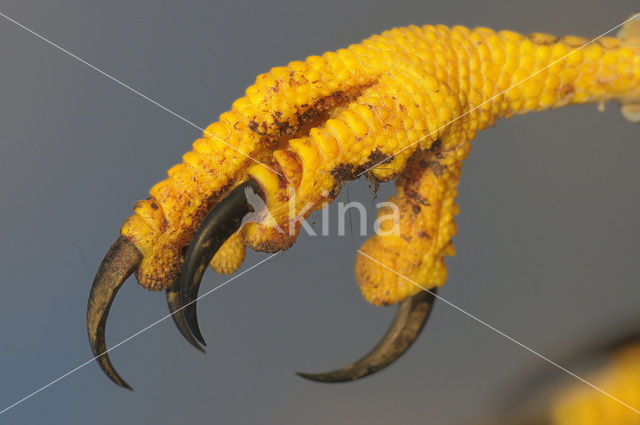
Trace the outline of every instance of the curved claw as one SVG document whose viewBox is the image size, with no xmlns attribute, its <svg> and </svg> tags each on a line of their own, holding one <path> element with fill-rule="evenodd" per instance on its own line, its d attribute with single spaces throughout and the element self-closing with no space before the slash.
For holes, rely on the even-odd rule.
<svg viewBox="0 0 640 425">
<path fill-rule="evenodd" d="M 423 291 L 402 301 L 397 310 L 393 321 L 387 332 L 378 345 L 362 358 L 356 362 L 341 369 L 326 373 L 314 374 L 296 372 L 297 375 L 313 381 L 331 383 L 354 381 L 375 373 L 387 367 L 401 356 L 416 340 L 424 326 L 432 310 L 435 299 L 436 288 L 429 291 Z"/>
<path fill-rule="evenodd" d="M 132 389 L 117 373 L 111 363 L 106 349 L 105 336 L 106 323 L 111 305 L 118 291 L 125 281 L 135 270 L 142 259 L 142 255 L 136 247 L 125 237 L 121 236 L 113 244 L 105 256 L 97 272 L 90 292 L 87 311 L 87 327 L 91 348 L 97 362 L 108 377 L 118 385 L 128 389 Z"/>
<path fill-rule="evenodd" d="M 205 352 L 205 350 L 192 335 L 186 322 L 182 310 L 182 305 L 179 288 L 178 284 L 174 284 L 166 289 L 166 294 L 167 302 L 172 319 L 182 335 L 190 344 L 201 352 Z"/>
<path fill-rule="evenodd" d="M 193 335 L 201 344 L 206 346 L 198 325 L 196 303 L 200 283 L 205 270 L 213 257 L 223 243 L 241 227 L 244 217 L 255 210 L 247 197 L 247 193 L 261 193 L 258 185 L 254 180 L 250 180 L 233 189 L 221 202 L 219 202 L 207 216 L 195 234 L 187 251 L 179 283 L 181 300 L 184 307 L 183 311 L 186 322 Z"/>
</svg>

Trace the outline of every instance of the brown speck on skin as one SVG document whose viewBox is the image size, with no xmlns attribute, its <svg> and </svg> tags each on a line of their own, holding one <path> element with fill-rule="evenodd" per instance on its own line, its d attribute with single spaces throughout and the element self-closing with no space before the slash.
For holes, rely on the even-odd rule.
<svg viewBox="0 0 640 425">
<path fill-rule="evenodd" d="M 573 95 L 575 91 L 575 87 L 572 84 L 568 84 L 563 86 L 559 88 L 559 93 L 561 97 L 566 98 L 573 96 Z"/>
<path fill-rule="evenodd" d="M 292 246 L 295 241 L 295 238 L 291 238 L 287 236 L 283 236 L 280 240 L 274 241 L 262 241 L 252 246 L 252 249 L 261 252 L 271 253 L 275 253 L 281 251 L 286 250 Z"/>
<path fill-rule="evenodd" d="M 427 152 L 437 152 L 440 150 L 441 146 L 441 141 L 442 140 L 438 139 L 427 149 Z"/>
<path fill-rule="evenodd" d="M 338 181 L 353 180 L 373 166 L 380 164 L 391 162 L 391 158 L 378 149 L 377 149 L 369 155 L 367 162 L 355 168 L 348 164 L 341 164 L 335 167 L 331 171 L 331 175 Z"/>
<path fill-rule="evenodd" d="M 290 135 L 295 133 L 295 129 L 287 122 L 282 122 L 284 123 L 279 123 L 279 132 L 281 136 L 284 135 Z"/>
<path fill-rule="evenodd" d="M 424 206 L 428 206 L 430 205 L 426 199 L 419 194 L 418 189 L 419 184 L 414 184 L 413 181 L 407 181 L 404 187 L 405 195 L 411 203 L 413 212 L 416 214 L 420 212 L 420 205 Z"/>
<path fill-rule="evenodd" d="M 261 136 L 265 135 L 266 133 L 267 132 L 263 129 L 265 128 L 260 129 L 260 125 L 253 119 L 248 123 L 248 127 L 255 133 Z M 264 122 L 263 125 L 264 127 Z"/>
<path fill-rule="evenodd" d="M 429 161 L 427 164 L 429 168 L 433 173 L 436 177 L 439 177 L 444 173 L 445 167 L 441 165 L 438 161 Z"/>
<path fill-rule="evenodd" d="M 391 157 L 382 152 L 378 147 L 377 149 L 372 152 L 369 156 L 368 158 L 368 162 L 365 164 L 367 169 L 368 168 L 377 164 L 387 163 L 391 162 Z"/>
<path fill-rule="evenodd" d="M 336 198 L 340 191 L 343 185 L 343 181 L 336 182 L 336 183 L 328 194 L 326 199 L 332 201 Z"/>
<path fill-rule="evenodd" d="M 341 91 L 334 91 L 331 95 L 332 98 L 338 100 L 336 99 L 340 99 L 343 95 L 343 92 Z"/>
<path fill-rule="evenodd" d="M 377 199 L 377 193 L 379 190 L 380 185 L 380 181 L 371 173 L 366 173 L 365 175 L 369 183 L 370 183 L 369 186 L 372 191 L 373 199 Z"/>
<path fill-rule="evenodd" d="M 351 180 L 355 179 L 357 174 L 354 170 L 353 167 L 347 164 L 340 164 L 333 168 L 330 173 L 334 178 L 337 181 L 341 182 L 347 180 Z"/>
<path fill-rule="evenodd" d="M 303 112 L 304 113 L 299 114 L 298 118 L 300 126 L 303 126 L 313 121 L 319 113 L 319 111 L 317 111 L 315 107 L 311 107 L 307 109 Z"/>
</svg>

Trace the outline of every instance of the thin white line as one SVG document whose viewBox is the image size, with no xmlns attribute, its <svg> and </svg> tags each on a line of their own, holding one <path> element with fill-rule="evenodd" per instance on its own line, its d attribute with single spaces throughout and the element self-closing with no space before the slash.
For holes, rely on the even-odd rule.
<svg viewBox="0 0 640 425">
<path fill-rule="evenodd" d="M 113 346 L 97 356 L 94 357 L 71 370 L 28 395 L 0 411 L 0 416 L 4 413 L 32 397 L 70 375 L 92 362 L 96 359 L 108 353 L 123 344 L 134 338 L 175 314 L 181 311 L 185 308 L 224 286 L 228 283 L 232 281 L 279 254 L 279 252 L 277 252 L 264 259 L 210 290 L 178 309 L 174 312 L 167 315 L 149 325 Z"/>
<path fill-rule="evenodd" d="M 380 262 L 358 249 L 358 252 L 372 261 L 378 264 L 425 291 L 431 294 L 457 310 L 499 334 L 554 366 L 586 384 L 594 389 L 616 401 L 622 405 L 628 408 L 636 413 L 640 414 L 640 411 L 636 409 L 607 392 L 572 372 L 522 343 L 468 312 L 440 296 Z"/>
<path fill-rule="evenodd" d="M 1 16 L 56 48 L 118 84 L 126 88 L 146 100 L 197 129 L 201 131 L 205 134 L 219 141 L 234 150 L 255 162 L 267 167 L 268 169 L 281 176 L 283 176 L 272 168 L 248 155 L 214 135 L 187 119 L 128 85 L 102 70 L 53 42 L 31 29 L 1 12 L 0 15 Z"/>
<path fill-rule="evenodd" d="M 357 175 L 358 177 L 380 164 L 388 161 L 395 156 L 400 153 L 425 139 L 483 106 L 512 89 L 559 62 L 565 59 L 572 54 L 580 50 L 589 45 L 632 20 L 640 17 L 640 13 L 639 13 L 632 16 L 623 22 L 572 51 L 548 65 L 525 78 L 494 96 L 478 105 L 454 119 L 448 122 L 435 130 L 411 143 L 405 147 L 399 150 L 388 157 L 371 166 Z"/>
</svg>

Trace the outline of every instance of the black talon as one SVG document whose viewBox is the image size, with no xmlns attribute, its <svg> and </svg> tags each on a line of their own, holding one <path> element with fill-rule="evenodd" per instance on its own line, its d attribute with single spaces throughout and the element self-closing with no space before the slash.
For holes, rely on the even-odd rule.
<svg viewBox="0 0 640 425">
<path fill-rule="evenodd" d="M 195 348 L 204 353 L 205 349 L 201 346 L 191 333 L 184 317 L 178 284 L 174 284 L 166 289 L 166 294 L 167 302 L 171 316 L 176 326 L 185 339 Z"/>
<path fill-rule="evenodd" d="M 388 366 L 400 357 L 413 343 L 419 335 L 432 311 L 435 298 L 436 288 L 429 291 L 423 291 L 401 302 L 396 312 L 394 319 L 387 332 L 378 345 L 373 348 L 369 353 L 356 362 L 341 369 L 326 373 L 314 374 L 296 372 L 297 375 L 313 381 L 330 383 L 345 382 L 357 380 L 377 372 Z"/>
<path fill-rule="evenodd" d="M 196 303 L 200 283 L 205 270 L 213 257 L 223 243 L 241 227 L 244 217 L 255 210 L 249 201 L 247 194 L 253 193 L 260 194 L 259 185 L 253 180 L 249 180 L 232 190 L 223 200 L 219 202 L 207 216 L 195 234 L 187 251 L 179 282 L 180 292 L 185 320 L 194 337 L 202 344 L 206 346 L 198 325 Z"/>
<path fill-rule="evenodd" d="M 91 348 L 96 360 L 106 375 L 118 385 L 128 389 L 132 389 L 118 374 L 111 363 L 108 355 L 105 340 L 105 331 L 107 319 L 111 305 L 118 291 L 125 281 L 135 270 L 142 259 L 142 255 L 134 245 L 127 239 L 121 236 L 110 248 L 103 260 L 96 274 L 90 293 L 87 312 L 87 327 Z"/>
</svg>

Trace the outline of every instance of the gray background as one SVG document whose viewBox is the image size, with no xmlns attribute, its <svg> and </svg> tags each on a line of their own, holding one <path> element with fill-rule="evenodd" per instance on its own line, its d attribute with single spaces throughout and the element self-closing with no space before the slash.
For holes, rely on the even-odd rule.
<svg viewBox="0 0 640 425">
<path fill-rule="evenodd" d="M 169 319 L 110 353 L 115 366 L 136 389 L 133 393 L 114 386 L 93 362 L 1 416 L 0 423 L 127 423 L 306 424 L 473 423 L 507 398 L 527 370 L 554 368 L 516 345 L 442 303 L 437 306 L 423 336 L 398 363 L 372 378 L 345 385 L 321 385 L 295 377 L 293 370 L 320 371 L 352 362 L 379 340 L 394 310 L 376 308 L 363 301 L 353 280 L 354 249 L 365 240 L 357 236 L 302 237 L 292 249 L 199 302 L 200 320 L 210 348 L 205 356 L 186 345 Z M 135 200 L 146 197 L 147 190 L 187 151 L 200 132 L 0 17 L 0 269 L 3 275 L 0 302 L 0 410 L 91 358 L 85 331 L 86 301 L 93 274 Z M 459 199 L 457 257 L 448 260 L 450 275 L 441 295 L 551 358 L 636 315 L 638 262 L 639 128 L 624 121 L 613 103 L 601 114 L 593 104 L 508 119 L 478 136 L 464 170 Z M 438 23 L 596 36 L 640 9 L 636 1 L 430 1 L 200 1 L 162 2 L 129 0 L 102 2 L 62 1 L 3 1 L 0 10 L 203 127 L 218 117 L 262 71 L 308 55 L 336 49 L 397 25 Z M 166 314 L 165 298 L 128 282 L 113 305 L 107 332 L 110 347 Z M 366 182 L 355 182 L 344 191 L 345 199 L 373 203 Z M 210 271 L 202 288 L 211 288 L 222 279 Z M 393 185 L 384 185 L 377 200 L 385 200 L 393 191 Z M 250 253 L 244 267 L 254 264 L 266 255 Z"/>
</svg>

